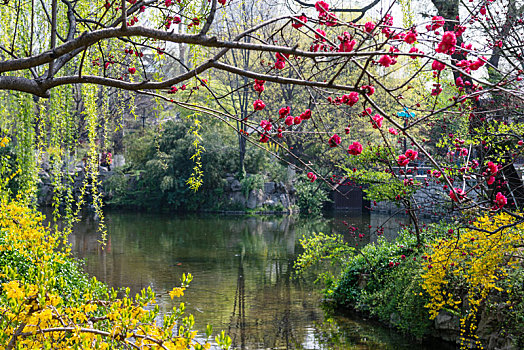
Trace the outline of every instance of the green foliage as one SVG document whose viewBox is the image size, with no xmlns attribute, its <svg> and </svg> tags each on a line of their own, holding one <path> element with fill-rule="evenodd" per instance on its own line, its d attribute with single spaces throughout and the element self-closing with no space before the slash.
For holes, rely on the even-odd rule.
<svg viewBox="0 0 524 350">
<path fill-rule="evenodd" d="M 208 203 L 211 209 L 216 202 L 212 199 L 223 187 L 223 177 L 225 173 L 235 171 L 237 164 L 237 158 L 235 154 L 235 149 L 224 144 L 224 138 L 209 129 L 201 141 L 195 133 L 193 120 L 181 120 L 179 121 L 169 121 L 155 130 L 146 130 L 143 136 L 131 135 L 126 140 L 126 158 L 129 162 L 127 169 L 109 181 L 108 188 L 112 195 L 109 203 L 117 206 L 146 208 L 156 210 L 160 208 L 168 208 L 172 210 L 195 210 Z M 197 182 L 202 181 L 200 190 L 195 192 L 187 185 L 190 178 Z M 195 147 L 198 147 L 198 171 L 201 175 L 195 174 Z M 204 146 L 207 152 L 201 152 Z M 195 139 L 199 140 L 196 146 Z"/>
<path fill-rule="evenodd" d="M 309 181 L 305 175 L 300 176 L 295 184 L 297 199 L 297 203 L 300 209 L 301 214 L 308 215 L 320 215 L 323 207 L 325 203 L 330 201 L 327 190 L 325 188 L 326 184 L 320 181 L 314 182 Z"/>
<path fill-rule="evenodd" d="M 296 259 L 294 267 L 297 275 L 302 275 L 314 268 L 314 274 L 319 267 L 321 271 L 317 276 L 316 282 L 322 281 L 325 287 L 324 293 L 329 294 L 333 284 L 337 279 L 335 276 L 340 273 L 340 268 L 344 266 L 348 256 L 353 256 L 356 250 L 343 242 L 343 236 L 336 234 L 330 235 L 321 232 L 312 234 L 311 236 L 303 238 L 299 241 L 305 251 Z"/>
<path fill-rule="evenodd" d="M 498 294 L 494 302 L 490 303 L 486 312 L 494 314 L 499 318 L 503 320 L 501 328 L 494 330 L 502 335 L 509 335 L 513 340 L 514 346 L 520 349 L 524 348 L 524 267 L 521 263 L 519 267 L 511 270 L 506 278 L 500 281 L 502 293 Z M 506 301 L 502 296 L 507 296 Z"/>
<path fill-rule="evenodd" d="M 301 241 L 304 251 L 297 260 L 296 266 L 300 272 L 321 265 L 323 272 L 319 275 L 324 283 L 323 295 L 340 307 L 350 307 L 363 311 L 412 335 L 420 338 L 428 334 L 432 325 L 425 305 L 428 300 L 422 289 L 422 266 L 419 262 L 423 254 L 414 235 L 407 227 L 399 232 L 399 236 L 392 243 L 382 238 L 375 244 L 369 244 L 359 251 L 343 242 L 341 236 L 333 235 L 315 234 Z M 422 236 L 424 242 L 429 242 L 446 234 L 449 228 L 447 224 L 435 224 L 426 229 Z M 324 264 L 328 261 L 343 272 L 334 275 Z"/>
<path fill-rule="evenodd" d="M 248 198 L 250 191 L 255 190 L 263 189 L 265 179 L 263 175 L 259 174 L 253 174 L 255 175 L 251 175 L 247 176 L 240 181 L 242 192 L 244 194 L 245 198 Z"/>
<path fill-rule="evenodd" d="M 393 156 L 387 148 L 380 146 L 369 146 L 364 148 L 361 154 L 357 157 L 353 157 L 349 166 L 341 166 L 340 168 L 344 170 L 348 178 L 352 181 L 359 184 L 365 185 L 364 190 L 367 199 L 373 201 L 386 201 L 397 202 L 397 198 L 409 196 L 416 191 L 417 186 L 404 186 L 403 182 L 396 177 L 390 172 L 384 172 L 389 169 L 389 164 L 394 164 L 396 167 L 396 161 Z M 354 167 L 355 171 L 350 168 Z"/>
</svg>

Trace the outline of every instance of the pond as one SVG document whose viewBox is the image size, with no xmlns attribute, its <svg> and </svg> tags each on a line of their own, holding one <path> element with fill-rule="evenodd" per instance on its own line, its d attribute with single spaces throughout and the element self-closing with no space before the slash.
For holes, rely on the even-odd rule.
<svg viewBox="0 0 524 350">
<path fill-rule="evenodd" d="M 98 242 L 97 222 L 88 218 L 76 227 L 70 238 L 75 255 L 85 261 L 85 271 L 115 288 L 129 287 L 132 294 L 149 285 L 155 292 L 165 294 L 157 300 L 162 312 L 169 312 L 175 304 L 166 293 L 178 284 L 183 273 L 190 273 L 195 277 L 183 299 L 189 312 L 195 315 L 197 330 L 204 331 L 207 323 L 213 325 L 215 331 L 224 330 L 232 337 L 234 349 L 414 349 L 443 349 L 443 345 L 432 346 L 411 343 L 403 337 L 388 329 L 362 319 L 332 316 L 321 308 L 320 297 L 311 283 L 293 277 L 293 262 L 301 250 L 299 239 L 305 234 L 313 232 L 331 232 L 344 233 L 355 245 L 363 245 L 378 238 L 374 232 L 378 224 L 389 218 L 375 214 L 313 219 L 283 216 L 259 217 L 202 215 L 183 216 L 137 213 L 107 213 L 106 218 L 108 235 L 106 245 L 103 249 Z M 391 237 L 406 218 L 389 220 L 383 235 Z M 358 227 L 356 233 L 348 234 L 350 226 Z"/>
</svg>

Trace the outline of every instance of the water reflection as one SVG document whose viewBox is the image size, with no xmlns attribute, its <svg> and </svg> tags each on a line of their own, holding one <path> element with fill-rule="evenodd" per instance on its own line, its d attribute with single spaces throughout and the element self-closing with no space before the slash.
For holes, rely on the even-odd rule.
<svg viewBox="0 0 524 350">
<path fill-rule="evenodd" d="M 195 315 L 197 329 L 204 330 L 206 322 L 212 324 L 216 330 L 223 329 L 228 331 L 236 349 L 333 349 L 332 337 L 326 336 L 325 323 L 330 327 L 334 324 L 341 329 L 335 332 L 339 336 L 345 334 L 343 322 L 326 323 L 324 312 L 319 308 L 319 297 L 308 284 L 291 278 L 294 258 L 300 252 L 299 237 L 312 232 L 330 232 L 345 233 L 347 239 L 361 245 L 375 239 L 373 235 L 376 218 L 369 215 L 310 220 L 288 217 L 263 217 L 172 216 L 137 213 L 110 213 L 106 215 L 108 234 L 107 245 L 102 249 L 98 242 L 97 223 L 87 219 L 76 227 L 70 239 L 75 254 L 86 261 L 85 270 L 115 288 L 130 287 L 132 294 L 149 285 L 157 292 L 164 294 L 175 286 L 183 273 L 190 272 L 195 277 L 184 298 L 189 312 Z M 375 327 L 375 332 L 381 333 L 380 340 L 367 347 L 351 342 L 340 343 L 339 348 L 354 349 L 403 348 L 405 340 L 387 336 L 385 331 Z M 168 313 L 174 304 L 167 295 L 158 299 L 161 310 Z M 348 233 L 348 226 L 357 226 L 362 238 Z"/>
</svg>

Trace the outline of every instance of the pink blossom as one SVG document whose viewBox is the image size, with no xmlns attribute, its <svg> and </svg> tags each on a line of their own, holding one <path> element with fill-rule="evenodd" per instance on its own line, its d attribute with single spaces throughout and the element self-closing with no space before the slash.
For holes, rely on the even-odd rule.
<svg viewBox="0 0 524 350">
<path fill-rule="evenodd" d="M 348 149 L 348 153 L 352 155 L 359 155 L 361 154 L 363 149 L 362 145 L 358 142 L 355 142 L 349 146 Z"/>
<path fill-rule="evenodd" d="M 434 60 L 432 64 L 432 69 L 437 71 L 441 71 L 445 69 L 445 64 L 440 62 L 436 60 Z"/>
<path fill-rule="evenodd" d="M 396 128 L 390 127 L 392 128 L 388 128 L 390 129 L 388 130 L 390 134 L 394 135 L 398 135 L 399 134 L 398 130 L 394 129 Z"/>
<path fill-rule="evenodd" d="M 376 129 L 381 128 L 384 117 L 380 116 L 379 114 L 374 114 L 376 115 L 372 117 L 373 122 L 372 123 L 374 129 Z"/>
<path fill-rule="evenodd" d="M 367 22 L 366 24 L 365 22 L 364 28 L 367 33 L 371 33 L 374 29 L 376 25 L 372 22 Z"/>
<path fill-rule="evenodd" d="M 292 27 L 296 29 L 297 29 L 303 26 L 303 24 L 296 21 L 295 20 L 292 24 Z M 297 17 L 296 18 L 302 22 L 307 23 L 308 20 L 306 16 L 302 15 Z"/>
<path fill-rule="evenodd" d="M 456 36 L 454 32 L 450 31 L 446 31 L 443 35 L 441 42 L 440 42 L 435 50 L 436 52 L 440 53 L 449 54 L 453 54 L 455 50 L 455 46 L 457 42 Z"/>
<path fill-rule="evenodd" d="M 287 116 L 290 112 L 290 108 L 288 105 L 287 107 L 283 107 L 279 110 L 279 114 L 280 118 L 283 118 Z"/>
<path fill-rule="evenodd" d="M 257 99 L 253 104 L 254 110 L 257 111 L 264 109 L 266 105 L 265 105 L 263 101 L 259 99 Z"/>
<path fill-rule="evenodd" d="M 375 91 L 375 90 L 374 86 L 370 85 L 364 85 L 363 87 L 362 85 L 362 90 L 366 91 L 366 95 L 369 96 L 373 95 Z"/>
<path fill-rule="evenodd" d="M 450 190 L 449 195 L 450 197 L 454 202 L 458 202 L 460 198 L 460 200 L 461 200 L 465 198 L 465 194 L 463 190 L 459 188 L 455 188 L 453 192 L 453 190 Z"/>
<path fill-rule="evenodd" d="M 495 201 L 498 208 L 500 208 L 504 207 L 507 203 L 507 198 L 500 192 L 499 191 L 496 195 Z"/>
<path fill-rule="evenodd" d="M 393 61 L 390 56 L 386 55 L 383 55 L 378 61 L 379 64 L 385 67 L 389 67 L 392 63 Z"/>
<path fill-rule="evenodd" d="M 341 142 L 341 139 L 339 135 L 337 134 L 333 134 L 328 141 L 328 143 L 330 147 L 334 147 L 338 146 Z"/>
<path fill-rule="evenodd" d="M 418 158 L 418 152 L 412 149 L 408 149 L 405 153 L 406 158 L 413 161 Z"/>
<path fill-rule="evenodd" d="M 403 154 L 402 154 L 398 156 L 397 160 L 397 164 L 400 166 L 406 166 L 408 165 L 410 160 Z"/>
</svg>

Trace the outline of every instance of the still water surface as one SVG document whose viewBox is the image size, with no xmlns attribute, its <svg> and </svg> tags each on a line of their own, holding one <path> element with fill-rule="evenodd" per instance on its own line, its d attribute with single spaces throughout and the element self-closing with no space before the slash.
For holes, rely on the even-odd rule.
<svg viewBox="0 0 524 350">
<path fill-rule="evenodd" d="M 362 319 L 333 316 L 320 307 L 320 296 L 309 282 L 292 278 L 294 260 L 301 251 L 299 240 L 303 235 L 313 232 L 342 232 L 352 244 L 363 245 L 377 239 L 374 229 L 389 217 L 372 214 L 321 219 L 309 219 L 292 217 L 198 216 L 180 216 L 138 213 L 107 213 L 106 218 L 108 237 L 106 246 L 102 249 L 98 242 L 97 223 L 89 219 L 84 220 L 74 231 L 70 238 L 74 253 L 85 261 L 85 270 L 115 288 L 128 287 L 135 293 L 147 286 L 164 295 L 179 283 L 182 273 L 190 273 L 195 277 L 183 299 L 189 312 L 195 315 L 196 329 L 203 331 L 208 322 L 216 330 L 226 330 L 232 338 L 235 349 L 446 349 L 442 344 L 425 345 L 415 344 L 388 329 Z M 388 220 L 384 235 L 391 238 L 405 218 Z M 168 295 L 157 300 L 162 312 L 169 312 L 174 305 Z M 345 222 L 358 228 L 356 234 L 350 234 Z M 360 232 L 364 237 L 358 238 Z"/>
</svg>

